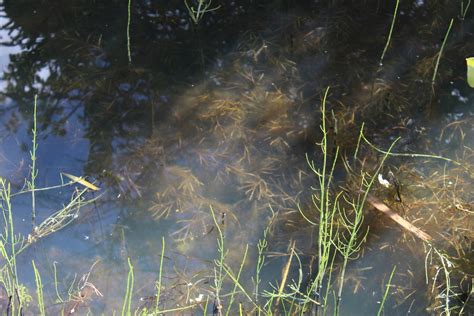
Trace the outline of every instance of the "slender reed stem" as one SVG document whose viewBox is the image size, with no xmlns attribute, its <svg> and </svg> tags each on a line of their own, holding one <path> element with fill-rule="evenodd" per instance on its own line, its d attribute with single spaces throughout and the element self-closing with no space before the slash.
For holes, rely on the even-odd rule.
<svg viewBox="0 0 474 316">
<path fill-rule="evenodd" d="M 158 311 L 159 309 L 159 305 L 161 293 L 162 283 L 163 262 L 165 247 L 165 239 L 166 238 L 162 237 L 162 248 L 160 262 L 160 267 L 158 280 L 156 285 L 157 289 L 156 307 L 155 310 Z"/>
<path fill-rule="evenodd" d="M 463 0 L 461 0 L 461 8 L 460 17 L 461 21 L 464 21 L 465 18 L 468 10 L 470 6 L 471 2 L 471 0 L 468 0 L 467 4 L 465 6 Z"/>
<path fill-rule="evenodd" d="M 132 62 L 131 51 L 130 36 L 131 18 L 131 6 L 132 0 L 128 0 L 128 9 L 127 28 L 127 47 L 128 59 L 130 65 Z"/>
<path fill-rule="evenodd" d="M 379 66 L 382 66 L 383 64 L 383 60 L 386 53 L 390 44 L 391 39 L 395 23 L 398 11 L 399 4 L 399 0 L 397 0 L 396 3 L 393 16 L 391 25 L 389 33 L 386 44 L 383 51 L 379 62 Z"/>
<path fill-rule="evenodd" d="M 231 312 L 231 308 L 234 301 L 235 294 L 237 290 L 238 285 L 237 285 L 240 279 L 241 273 L 246 260 L 247 255 L 248 251 L 248 245 L 246 245 L 245 251 L 243 257 L 239 270 L 236 277 L 236 283 L 234 283 L 234 286 L 232 290 L 231 295 L 229 302 L 228 307 L 226 314 L 226 316 L 228 316 Z"/>
<path fill-rule="evenodd" d="M 127 280 L 126 292 L 125 295 L 122 308 L 122 316 L 130 316 L 131 314 L 131 301 L 133 292 L 134 280 L 134 269 L 132 264 L 130 258 L 128 258 L 128 262 L 129 270 Z"/>
<path fill-rule="evenodd" d="M 448 36 L 450 32 L 454 19 L 451 19 L 449 26 L 444 38 L 437 58 L 433 75 L 432 80 L 432 86 L 434 86 L 436 77 L 438 70 L 439 64 L 444 48 L 447 41 Z"/>
<path fill-rule="evenodd" d="M 360 145 L 360 142 L 363 135 L 364 128 L 365 122 L 363 122 L 361 126 L 359 135 L 357 143 L 356 149 L 354 153 L 353 159 L 355 160 L 353 161 L 356 161 Z"/>
<path fill-rule="evenodd" d="M 377 316 L 379 316 L 382 314 L 386 300 L 388 296 L 389 290 L 391 286 L 391 282 L 394 274 L 396 270 L 396 266 L 394 266 L 391 273 L 387 284 L 386 285 L 386 289 L 378 311 Z"/>
<path fill-rule="evenodd" d="M 33 127 L 32 131 L 33 135 L 32 142 L 32 148 L 30 152 L 31 164 L 30 169 L 31 175 L 31 179 L 29 185 L 29 189 L 31 190 L 32 204 L 32 228 L 34 232 L 36 225 L 36 209 L 35 186 L 35 182 L 38 172 L 36 169 L 36 151 L 38 147 L 37 142 L 37 95 L 35 95 L 34 102 L 33 123 Z"/>
<path fill-rule="evenodd" d="M 53 266 L 54 280 L 54 284 L 57 300 L 58 301 L 61 303 L 65 302 L 64 301 L 60 295 L 59 293 L 58 286 L 57 269 L 58 268 L 56 266 L 57 262 L 53 262 Z"/>
<path fill-rule="evenodd" d="M 264 231 L 262 240 L 261 238 L 257 245 L 258 252 L 258 256 L 256 268 L 255 283 L 255 301 L 258 305 L 259 295 L 259 286 L 261 281 L 260 276 L 260 274 L 265 262 L 265 257 L 264 252 L 268 245 L 267 239 L 268 229 L 269 231 L 269 226 L 267 226 L 267 227 Z"/>
<path fill-rule="evenodd" d="M 35 264 L 34 260 L 32 260 L 32 264 L 35 276 L 36 289 L 38 302 L 38 306 L 40 313 L 42 316 L 46 315 L 45 313 L 45 309 L 43 295 L 43 287 L 40 274 Z"/>
<path fill-rule="evenodd" d="M 217 266 L 218 270 L 215 270 L 214 286 L 215 294 L 215 306 L 217 310 L 217 315 L 222 316 L 222 309 L 220 293 L 225 276 L 223 272 L 225 263 L 224 262 L 227 252 L 225 249 L 224 235 L 216 218 L 214 210 L 213 210 L 212 205 L 210 208 L 215 227 L 217 228 L 218 236 L 217 241 L 218 245 L 219 259 L 215 259 L 215 266 Z"/>
</svg>

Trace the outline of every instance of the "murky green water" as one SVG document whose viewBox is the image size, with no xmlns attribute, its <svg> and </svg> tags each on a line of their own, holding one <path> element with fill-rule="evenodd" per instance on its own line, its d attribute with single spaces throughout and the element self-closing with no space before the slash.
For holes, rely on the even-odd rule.
<svg viewBox="0 0 474 316">
<path fill-rule="evenodd" d="M 227 253 L 225 261 L 236 274 L 248 249 L 239 282 L 253 295 L 258 244 L 267 228 L 266 262 L 261 273 L 261 290 L 270 291 L 281 283 L 293 240 L 300 264 L 293 256 L 286 288 L 301 275 L 303 292 L 316 272 L 318 227 L 307 222 L 298 209 L 318 224 L 318 216 L 310 199 L 319 183 L 307 164 L 306 155 L 318 165 L 322 164 L 320 103 L 325 90 L 330 86 L 327 102 L 328 156 L 332 161 L 339 145 L 340 160 L 335 166 L 334 189 L 343 188 L 350 194 L 361 168 L 373 175 L 382 156 L 365 144 L 359 147 L 358 160 L 352 160 L 363 121 L 367 138 L 384 150 L 399 136 L 394 152 L 436 155 L 452 159 L 455 163 L 431 157 L 389 157 L 381 173 L 386 177 L 391 170 L 400 184 L 399 193 L 375 183 L 371 193 L 433 238 L 433 248 L 367 205 L 363 230 L 370 229 L 356 259 L 348 262 L 340 315 L 376 315 L 392 268 L 397 266 L 385 307 L 385 315 L 431 315 L 444 313 L 446 292 L 453 312 L 474 313 L 470 295 L 474 270 L 472 253 L 473 199 L 473 91 L 465 81 L 465 58 L 474 54 L 472 7 L 462 21 L 458 1 L 411 1 L 401 4 L 383 66 L 378 63 L 386 42 L 395 3 L 333 1 L 329 4 L 312 1 L 242 1 L 214 3 L 222 7 L 205 15 L 198 25 L 193 24 L 183 1 L 132 3 L 130 31 L 131 64 L 127 55 L 127 2 L 74 1 L 67 4 L 57 1 L 7 1 L 2 5 L 0 62 L 2 69 L 0 108 L 0 175 L 10 181 L 14 192 L 21 190 L 29 178 L 34 96 L 38 96 L 37 188 L 61 184 L 61 172 L 85 177 L 101 189 L 87 192 L 87 199 L 98 199 L 82 207 L 77 217 L 65 228 L 40 238 L 17 257 L 19 279 L 35 298 L 25 313 L 36 314 L 35 280 L 30 260 L 34 259 L 43 279 L 46 314 L 55 315 L 61 311 L 98 315 L 122 311 L 130 259 L 134 268 L 133 308 L 154 306 L 163 239 L 167 243 L 163 260 L 161 309 L 195 306 L 168 314 L 202 314 L 208 297 L 208 315 L 216 308 L 215 285 L 218 231 L 223 233 Z M 36 226 L 68 202 L 75 186 L 36 192 Z M 15 232 L 32 235 L 31 194 L 22 194 L 13 198 Z M 254 306 L 239 292 L 230 314 L 238 314 L 238 303 L 242 303 L 242 314 L 255 313 Z M 432 83 L 437 57 L 451 18 L 454 22 Z M 453 263 L 447 279 L 435 248 Z M 334 290 L 342 258 L 335 256 Z M 227 278 L 222 293 L 229 293 L 236 284 Z M 223 294 L 221 303 L 226 311 L 232 298 Z M 2 313 L 7 313 L 8 299 L 0 298 Z M 286 301 L 273 310 L 284 312 Z M 83 297 L 76 297 L 81 286 Z M 347 159 L 350 172 L 342 161 Z"/>
</svg>

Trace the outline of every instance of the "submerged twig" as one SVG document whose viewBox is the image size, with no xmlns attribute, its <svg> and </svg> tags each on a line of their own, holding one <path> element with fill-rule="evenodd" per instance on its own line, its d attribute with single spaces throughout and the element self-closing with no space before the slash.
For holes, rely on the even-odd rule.
<svg viewBox="0 0 474 316">
<path fill-rule="evenodd" d="M 392 220 L 396 222 L 405 229 L 411 232 L 416 236 L 426 242 L 430 242 L 432 239 L 432 237 L 406 220 L 404 219 L 390 208 L 384 203 L 375 197 L 369 194 L 367 197 L 367 200 L 374 208 L 390 217 Z"/>
</svg>

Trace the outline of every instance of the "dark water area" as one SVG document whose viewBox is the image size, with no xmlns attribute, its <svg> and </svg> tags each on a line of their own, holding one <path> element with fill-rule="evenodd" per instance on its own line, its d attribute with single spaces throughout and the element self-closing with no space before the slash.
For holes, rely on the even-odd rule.
<svg viewBox="0 0 474 316">
<path fill-rule="evenodd" d="M 18 278 L 33 296 L 25 315 L 39 314 L 32 259 L 42 276 L 46 314 L 108 315 L 122 310 L 130 261 L 134 266 L 133 310 L 154 306 L 160 263 L 163 259 L 160 310 L 176 309 L 166 314 L 203 315 L 208 300 L 207 314 L 219 314 L 219 302 L 230 315 L 239 313 L 256 314 L 256 301 L 261 304 L 285 281 L 287 291 L 301 277 L 297 290 L 304 292 L 317 272 L 319 216 L 311 197 L 321 192 L 317 178 L 309 167 L 306 156 L 318 166 L 323 163 L 321 104 L 326 89 L 327 158 L 332 162 L 338 153 L 332 189 L 355 195 L 363 170 L 374 177 L 383 155 L 359 139 L 362 123 L 367 140 L 384 151 L 399 137 L 392 151 L 408 155 L 388 157 L 379 175 L 395 174 L 397 184 L 388 189 L 376 180 L 370 192 L 409 222 L 429 234 L 433 241 L 424 242 L 367 203 L 360 238 L 367 234 L 354 260 L 348 261 L 339 315 L 377 315 L 392 268 L 397 266 L 385 304 L 384 315 L 474 314 L 471 292 L 474 274 L 473 237 L 474 91 L 466 82 L 466 58 L 474 55 L 474 16 L 466 1 L 401 1 L 385 57 L 380 65 L 393 17 L 395 1 L 214 1 L 199 23 L 193 23 L 184 1 L 131 1 L 129 35 L 127 39 L 128 1 L 3 1 L 0 22 L 0 176 L 11 183 L 13 193 L 26 190 L 25 179 L 30 179 L 34 102 L 37 95 L 37 188 L 51 187 L 70 180 L 64 173 L 87 179 L 101 190 L 83 193 L 88 203 L 70 216 L 68 224 L 41 237 L 36 226 L 56 224 L 48 218 L 69 203 L 72 195 L 88 188 L 78 183 L 36 193 L 36 220 L 33 224 L 31 192 L 12 196 L 14 233 L 24 235 L 27 248 L 16 256 Z M 215 294 L 219 232 L 223 233 L 227 266 L 236 274 L 241 266 L 240 283 L 253 298 L 259 239 L 266 238 L 259 296 L 251 302 L 239 286 L 233 306 L 230 293 L 236 284 L 228 277 L 222 285 L 222 298 Z M 343 260 L 339 253 L 334 263 L 333 287 L 327 312 L 332 314 Z M 285 313 L 289 300 L 280 302 L 271 311 Z M 0 292 L 0 309 L 7 314 L 8 299 Z M 454 22 L 444 46 L 442 46 L 451 18 Z M 282 275 L 290 259 L 288 278 Z M 292 244 L 299 260 L 291 255 Z M 163 239 L 167 247 L 161 257 Z M 342 230 L 340 219 L 334 225 Z"/>
</svg>

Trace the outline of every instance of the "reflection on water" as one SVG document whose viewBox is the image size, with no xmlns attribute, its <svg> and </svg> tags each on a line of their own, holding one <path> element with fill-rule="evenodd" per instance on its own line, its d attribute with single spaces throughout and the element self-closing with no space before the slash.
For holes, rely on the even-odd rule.
<svg viewBox="0 0 474 316">
<path fill-rule="evenodd" d="M 351 161 L 363 121 L 367 137 L 382 149 L 400 136 L 395 152 L 432 153 L 460 161 L 462 166 L 427 157 L 390 157 L 382 173 L 392 172 L 401 185 L 396 194 L 377 185 L 372 191 L 402 217 L 432 235 L 435 247 L 447 255 L 454 266 L 451 275 L 452 307 L 462 308 L 468 299 L 472 272 L 472 133 L 473 114 L 469 106 L 474 95 L 464 82 L 464 58 L 473 50 L 469 12 L 464 22 L 456 21 L 445 49 L 435 86 L 430 83 L 441 40 L 451 17 L 459 15 L 458 6 L 446 7 L 439 0 L 429 4 L 416 1 L 401 4 L 393 39 L 382 68 L 378 66 L 393 11 L 392 4 L 369 1 L 361 5 L 334 0 L 331 5 L 314 3 L 236 1 L 223 4 L 196 25 L 191 22 L 182 1 L 133 3 L 131 34 L 133 64 L 128 64 L 126 49 L 126 3 L 78 1 L 65 7 L 58 2 L 8 1 L 3 5 L 1 102 L 0 115 L 2 125 L 1 172 L 18 191 L 28 176 L 33 96 L 38 93 L 39 147 L 38 151 L 39 187 L 58 183 L 60 172 L 87 176 L 106 193 L 93 204 L 84 207 L 74 224 L 46 238 L 20 255 L 28 259 L 18 265 L 22 281 L 35 289 L 29 257 L 35 259 L 44 280 L 46 305 L 52 315 L 62 308 L 97 314 L 121 310 L 125 289 L 128 257 L 133 261 L 135 275 L 133 308 L 154 306 L 163 235 L 166 239 L 160 307 L 169 308 L 197 303 L 209 296 L 213 306 L 214 259 L 219 256 L 216 238 L 220 230 L 225 237 L 226 261 L 232 271 L 238 271 L 247 244 L 249 248 L 248 260 L 243 263 L 241 282 L 245 288 L 254 288 L 258 243 L 267 227 L 266 263 L 261 273 L 263 291 L 281 281 L 293 239 L 301 265 L 291 264 L 288 280 L 297 279 L 301 268 L 304 285 L 315 275 L 318 230 L 301 216 L 297 205 L 317 223 L 310 197 L 318 183 L 306 164 L 305 154 L 320 165 L 321 114 L 319 108 L 324 89 L 331 85 L 327 115 L 328 158 L 334 159 L 337 145 L 349 165 L 336 164 L 336 187 L 350 188 L 361 165 L 372 173 L 381 156 L 365 144 L 359 148 L 359 161 Z M 439 314 L 447 290 L 439 260 L 434 251 L 382 215 L 367 208 L 364 227 L 371 227 L 358 259 L 349 262 L 341 308 L 341 315 L 376 314 L 392 267 L 398 266 L 385 309 L 387 314 Z M 44 220 L 70 191 L 38 193 L 39 215 Z M 18 231 L 29 233 L 30 196 L 16 199 Z M 244 311 L 254 308 L 241 293 Z M 57 291 L 65 303 L 55 306 Z M 431 280 L 425 285 L 425 262 Z M 226 292 L 234 286 L 229 280 L 224 286 Z M 473 308 L 466 304 L 463 311 L 469 313 Z M 222 304 L 230 303 L 224 295 Z"/>
</svg>

